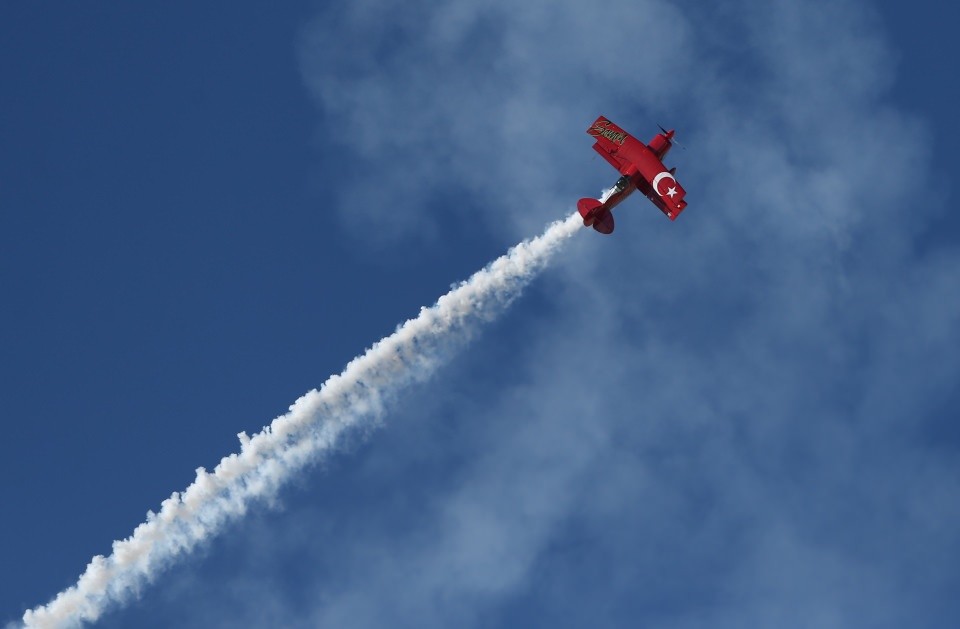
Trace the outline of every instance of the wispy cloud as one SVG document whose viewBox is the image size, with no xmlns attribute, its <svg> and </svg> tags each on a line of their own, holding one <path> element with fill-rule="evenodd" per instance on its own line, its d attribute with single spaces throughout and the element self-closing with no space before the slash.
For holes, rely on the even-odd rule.
<svg viewBox="0 0 960 629">
<path fill-rule="evenodd" d="M 416 623 L 420 626 L 522 624 L 548 609 L 557 626 L 607 625 L 708 626 L 900 625 L 922 612 L 944 620 L 956 606 L 937 593 L 960 579 L 944 560 L 960 543 L 941 523 L 958 521 L 955 444 L 934 446 L 960 365 L 950 349 L 960 344 L 960 302 L 950 288 L 960 275 L 957 246 L 925 252 L 916 237 L 938 212 L 925 175 L 930 139 L 920 120 L 894 105 L 895 56 L 872 7 L 860 2 L 735 4 L 609 2 L 598 5 L 534 2 L 522 4 L 453 2 L 443 11 L 405 14 L 385 1 L 322 14 L 304 34 L 304 74 L 324 114 L 324 124 L 360 126 L 366 135 L 348 149 L 380 173 L 412 146 L 428 165 L 400 186 L 418 187 L 422 178 L 498 202 L 483 216 L 509 234 L 546 210 L 532 200 L 544 189 L 569 203 L 613 174 L 603 162 L 593 166 L 584 127 L 602 113 L 641 136 L 668 115 L 690 149 L 670 155 L 690 196 L 690 210 L 672 226 L 638 203 L 621 206 L 615 240 L 586 239 L 564 264 L 564 282 L 552 286 L 550 316 L 524 319 L 510 368 L 495 388 L 461 378 L 447 386 L 484 405 L 448 421 L 476 427 L 489 451 L 477 452 L 450 484 L 425 498 L 431 511 L 416 521 L 432 534 L 396 536 L 386 523 L 353 540 L 330 561 L 353 577 L 318 576 L 306 590 L 324 596 L 322 604 L 291 612 L 295 622 Z M 421 458 L 378 443 L 404 471 L 403 486 L 429 482 Z M 432 207 L 414 193 L 395 227 L 404 238 Z M 505 368 L 474 352 L 472 373 Z M 556 452 L 528 468 L 522 453 L 550 448 Z M 584 425 L 600 437 L 595 444 L 576 441 Z M 382 515 L 385 523 L 403 517 L 399 509 Z M 404 129 L 396 146 L 389 138 L 397 125 Z M 522 487 L 544 488 L 536 497 L 525 496 Z M 345 42 L 362 40 L 361 51 L 349 50 Z M 371 14 L 384 22 L 366 30 Z"/>
<path fill-rule="evenodd" d="M 576 2 L 397 3 L 371 0 L 326 8 L 303 32 L 303 76 L 323 113 L 324 139 L 355 160 L 338 189 L 353 214 L 377 221 L 379 234 L 410 242 L 436 212 L 452 212 L 509 239 L 614 178 L 606 164 L 592 160 L 583 128 L 601 112 L 641 136 L 658 122 L 677 127 L 689 150 L 671 155 L 692 203 L 679 222 L 670 224 L 640 202 L 620 207 L 615 239 L 584 238 L 568 251 L 536 310 L 517 312 L 490 347 L 478 346 L 426 401 L 398 411 L 405 430 L 383 432 L 363 458 L 336 478 L 372 497 L 325 511 L 295 503 L 269 523 L 270 536 L 244 530 L 237 545 L 256 558 L 240 576 L 207 566 L 219 585 L 181 594 L 210 613 L 193 619 L 195 626 L 250 624 L 266 608 L 263 626 L 597 626 L 943 626 L 956 618 L 960 516 L 954 388 L 960 374 L 960 254 L 955 242 L 925 250 L 918 236 L 939 210 L 926 194 L 929 136 L 919 119 L 897 107 L 889 92 L 896 74 L 892 50 L 869 4 L 852 0 L 798 3 Z M 261 582 L 260 571 L 283 555 L 302 557 L 297 581 Z M 462 200 L 455 207 L 433 203 L 442 193 Z"/>
</svg>

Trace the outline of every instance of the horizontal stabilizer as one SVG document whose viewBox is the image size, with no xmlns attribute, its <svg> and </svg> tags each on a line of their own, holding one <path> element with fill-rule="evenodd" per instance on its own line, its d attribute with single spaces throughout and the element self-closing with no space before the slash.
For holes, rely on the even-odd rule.
<svg viewBox="0 0 960 629">
<path fill-rule="evenodd" d="M 602 207 L 602 203 L 596 199 L 588 198 L 583 198 L 578 201 L 577 208 L 584 221 L 584 226 L 591 226 L 596 218 L 595 213 L 598 208 Z"/>
<path fill-rule="evenodd" d="M 588 198 L 583 198 L 578 201 L 578 211 L 583 218 L 584 226 L 591 226 L 597 231 L 604 234 L 609 234 L 613 232 L 614 228 L 614 220 L 612 214 L 609 210 L 603 208 L 603 203 L 596 199 Z"/>
<path fill-rule="evenodd" d="M 599 218 L 594 222 L 593 227 L 595 230 L 602 234 L 609 234 L 613 233 L 615 224 L 612 212 L 605 210 Z"/>
</svg>

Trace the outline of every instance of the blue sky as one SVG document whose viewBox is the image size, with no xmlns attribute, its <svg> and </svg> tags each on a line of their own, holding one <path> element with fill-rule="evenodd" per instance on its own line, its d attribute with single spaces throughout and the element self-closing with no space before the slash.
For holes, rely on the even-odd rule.
<svg viewBox="0 0 960 629">
<path fill-rule="evenodd" d="M 635 2 L 576 3 L 366 2 L 351 5 L 235 3 L 225 10 L 175 3 L 156 9 L 11 3 L 0 18 L 0 252 L 0 397 L 3 401 L 0 621 L 11 621 L 73 583 L 91 558 L 133 531 L 146 512 L 237 448 L 236 433 L 256 431 L 374 342 L 493 258 L 613 182 L 616 174 L 590 150 L 584 129 L 601 113 L 645 140 L 662 124 L 675 128 L 688 150 L 670 153 L 691 205 L 674 224 L 640 200 L 621 205 L 613 237 L 581 233 L 518 302 L 427 383 L 406 391 L 378 430 L 349 443 L 196 552 L 179 560 L 98 627 L 418 626 L 940 627 L 957 617 L 960 543 L 960 432 L 957 428 L 960 330 L 960 223 L 955 216 L 957 43 L 937 5 L 856 2 L 769 3 Z"/>
</svg>

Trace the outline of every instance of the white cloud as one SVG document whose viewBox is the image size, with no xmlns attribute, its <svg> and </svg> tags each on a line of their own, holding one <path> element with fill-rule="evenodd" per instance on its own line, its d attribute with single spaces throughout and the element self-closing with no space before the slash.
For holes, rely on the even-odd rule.
<svg viewBox="0 0 960 629">
<path fill-rule="evenodd" d="M 671 154 L 691 205 L 675 224 L 633 199 L 617 210 L 618 231 L 611 239 L 585 233 L 528 304 L 490 331 L 455 368 L 413 397 L 364 450 L 315 483 L 336 508 L 320 512 L 291 495 L 289 512 L 244 535 L 255 555 L 279 574 L 280 558 L 301 552 L 299 581 L 268 580 L 263 592 L 223 600 L 218 610 L 227 626 L 268 598 L 286 626 L 476 626 L 495 625 L 721 627 L 758 626 L 940 625 L 958 609 L 946 596 L 960 579 L 950 560 L 959 551 L 956 443 L 933 445 L 943 406 L 959 374 L 960 262 L 955 248 L 918 252 L 916 237 L 938 208 L 917 202 L 930 147 L 923 125 L 887 101 L 894 58 L 869 7 L 855 1 L 701 6 L 655 2 L 560 3 L 450 2 L 443 7 L 370 1 L 326 9 L 303 33 L 304 78 L 321 110 L 324 142 L 342 144 L 345 178 L 333 186 L 345 215 L 376 224 L 405 247 L 441 211 L 500 232 L 505 241 L 532 232 L 615 178 L 605 163 L 592 162 L 585 127 L 601 112 L 643 138 L 660 122 L 677 127 L 689 150 Z M 347 483 L 359 498 L 347 502 L 338 494 Z M 257 564 L 235 582 L 256 579 Z"/>
<path fill-rule="evenodd" d="M 446 181 L 469 194 L 461 204 L 435 205 L 413 194 L 404 220 L 416 225 L 425 213 L 450 210 L 476 222 L 476 207 L 520 233 L 614 176 L 604 165 L 588 165 L 589 143 L 581 130 L 601 112 L 642 137 L 655 127 L 653 117 L 671 116 L 690 150 L 673 155 L 692 205 L 676 224 L 668 224 L 640 201 L 620 206 L 616 236 L 583 243 L 554 280 L 550 316 L 525 321 L 524 364 L 510 372 L 530 384 L 489 390 L 458 380 L 444 382 L 490 403 L 452 422 L 488 424 L 487 447 L 453 489 L 434 499 L 429 540 L 371 536 L 356 545 L 382 544 L 385 561 L 362 567 L 341 554 L 357 578 L 315 585 L 328 594 L 316 618 L 393 618 L 479 625 L 539 606 L 557 605 L 572 615 L 553 624 L 583 625 L 595 613 L 614 625 L 639 616 L 661 626 L 848 625 L 866 617 L 892 626 L 938 596 L 912 588 L 912 600 L 891 601 L 914 557 L 957 546 L 957 536 L 939 529 L 927 546 L 912 537 L 933 532 L 920 495 L 939 505 L 958 488 L 938 478 L 956 476 L 956 462 L 926 452 L 921 434 L 956 379 L 959 305 L 950 295 L 960 267 L 955 251 L 927 261 L 914 250 L 915 237 L 938 208 L 916 203 L 930 149 L 923 125 L 885 100 L 896 64 L 871 8 L 859 2 L 693 7 L 650 2 L 588 5 L 531 2 L 506 13 L 500 3 L 456 3 L 425 21 L 377 30 L 362 47 L 390 58 L 358 69 L 340 60 L 354 53 L 340 46 L 339 32 L 354 36 L 363 20 L 319 18 L 304 36 L 339 52 L 321 56 L 305 48 L 304 74 L 327 120 L 345 117 L 380 139 L 357 149 L 376 171 L 408 152 L 421 160 L 407 186 L 430 192 Z M 557 548 L 585 531 L 607 590 L 595 592 Z M 940 565 L 926 575 L 935 582 L 957 582 L 956 573 Z M 581 443 L 574 438 L 585 425 L 605 437 Z M 558 447 L 546 459 L 529 430 Z M 368 84 L 391 95 L 368 101 Z M 938 508 L 940 516 L 956 522 L 956 509 Z M 388 23 L 395 9 L 376 4 Z M 525 451 L 538 465 L 519 465 Z M 401 168 L 387 177 L 409 177 Z"/>
<path fill-rule="evenodd" d="M 327 9 L 304 30 L 302 56 L 305 81 L 324 113 L 323 139 L 346 147 L 356 167 L 341 194 L 343 212 L 400 232 L 422 229 L 436 212 L 451 212 L 496 224 L 504 220 L 534 230 L 555 215 L 557 206 L 572 208 L 570 183 L 592 154 L 583 132 L 603 103 L 615 102 L 620 113 L 638 105 L 665 104 L 683 79 L 686 37 L 685 21 L 674 7 L 660 2 L 616 2 L 607 7 L 498 2 L 478 3 L 458 1 L 437 8 L 429 3 L 368 3 Z M 585 195 L 613 182 L 604 180 L 582 190 Z"/>
</svg>

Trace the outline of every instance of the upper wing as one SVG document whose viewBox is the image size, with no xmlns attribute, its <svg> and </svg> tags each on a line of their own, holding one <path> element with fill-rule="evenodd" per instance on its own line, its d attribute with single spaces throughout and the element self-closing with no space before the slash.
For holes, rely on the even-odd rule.
<svg viewBox="0 0 960 629">
<path fill-rule="evenodd" d="M 601 115 L 588 129 L 587 133 L 596 138 L 593 148 L 620 173 L 624 172 L 629 160 L 619 155 L 620 151 L 628 141 L 637 141 L 633 137 L 615 124 Z"/>
</svg>

